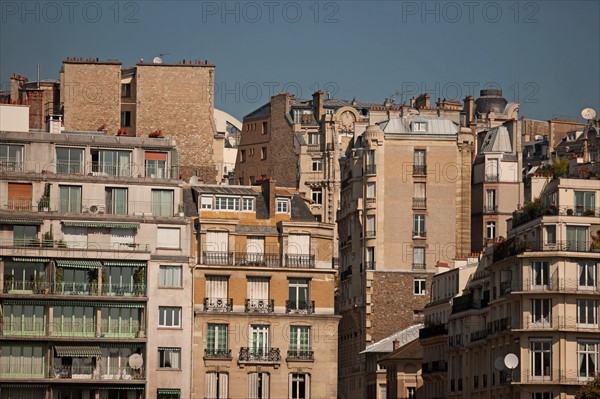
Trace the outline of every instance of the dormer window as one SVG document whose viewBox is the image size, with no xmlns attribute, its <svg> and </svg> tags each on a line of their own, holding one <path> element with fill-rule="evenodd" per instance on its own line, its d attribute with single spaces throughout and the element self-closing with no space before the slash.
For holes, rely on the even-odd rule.
<svg viewBox="0 0 600 399">
<path fill-rule="evenodd" d="M 427 123 L 425 122 L 413 122 L 413 131 L 416 132 L 426 132 L 427 130 Z"/>
<path fill-rule="evenodd" d="M 277 198 L 276 201 L 276 212 L 279 213 L 290 213 L 290 200 L 286 198 Z"/>
<path fill-rule="evenodd" d="M 576 139 L 576 132 L 568 132 L 566 138 L 567 136 L 567 141 L 575 141 Z"/>
<path fill-rule="evenodd" d="M 245 211 L 254 211 L 254 198 L 250 197 L 244 197 L 242 200 L 242 210 Z"/>
<path fill-rule="evenodd" d="M 213 205 L 213 196 L 203 195 L 201 198 L 201 209 L 212 209 Z"/>
</svg>

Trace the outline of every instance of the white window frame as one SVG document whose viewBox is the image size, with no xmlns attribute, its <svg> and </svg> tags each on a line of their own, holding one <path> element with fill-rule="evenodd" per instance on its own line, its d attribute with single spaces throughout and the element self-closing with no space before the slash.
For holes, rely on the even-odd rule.
<svg viewBox="0 0 600 399">
<path fill-rule="evenodd" d="M 413 132 L 426 132 L 427 130 L 427 122 L 421 121 L 416 121 L 414 122 L 413 123 Z"/>
<path fill-rule="evenodd" d="M 164 328 L 182 328 L 182 307 L 163 306 L 159 306 L 159 327 Z M 171 324 L 169 324 L 169 317 L 171 321 Z"/>
<path fill-rule="evenodd" d="M 249 212 L 255 211 L 254 210 L 254 205 L 255 201 L 254 197 L 242 197 L 242 211 Z"/>
<path fill-rule="evenodd" d="M 486 237 L 488 240 L 492 240 L 496 238 L 496 222 L 494 221 L 490 221 L 486 222 Z"/>
<path fill-rule="evenodd" d="M 321 172 L 322 170 L 322 160 L 320 159 L 314 159 L 314 158 L 312 159 L 311 170 L 314 172 Z"/>
<path fill-rule="evenodd" d="M 597 341 L 577 341 L 577 364 L 578 378 L 581 380 L 592 380 L 597 375 L 598 371 L 599 349 L 599 345 Z M 582 362 L 586 363 L 583 366 L 585 375 L 581 375 L 582 366 Z"/>
<path fill-rule="evenodd" d="M 322 205 L 323 194 L 322 189 L 318 188 L 320 189 L 311 189 L 311 199 L 314 201 L 315 205 Z"/>
<path fill-rule="evenodd" d="M 288 376 L 288 399 L 310 399 L 310 374 L 306 373 L 290 373 Z M 304 384 L 304 396 L 300 396 L 300 384 Z M 294 396 L 294 388 L 296 388 L 296 393 Z"/>
<path fill-rule="evenodd" d="M 181 288 L 182 286 L 183 278 L 182 280 L 183 274 L 182 276 L 183 269 L 181 265 L 159 265 L 159 288 Z M 174 281 L 174 278 L 178 278 L 178 282 L 168 283 L 170 281 Z"/>
<path fill-rule="evenodd" d="M 158 347 L 158 369 L 181 369 L 181 348 L 177 347 Z"/>
<path fill-rule="evenodd" d="M 577 325 L 578 327 L 587 328 L 598 328 L 598 300 L 594 299 L 576 299 Z"/>
<path fill-rule="evenodd" d="M 530 340 L 530 367 L 531 373 L 530 377 L 535 380 L 552 380 L 552 342 L 548 340 Z M 536 376 L 536 362 L 541 361 L 541 374 Z M 545 359 L 545 354 L 549 352 L 549 359 Z M 540 345 L 540 348 L 535 348 L 536 345 Z"/>
<path fill-rule="evenodd" d="M 538 327 L 550 327 L 552 322 L 552 300 L 548 298 L 536 298 L 531 300 L 531 318 L 532 324 Z"/>
<path fill-rule="evenodd" d="M 550 266 L 549 262 L 545 261 L 538 262 L 531 262 L 531 287 L 535 289 L 547 289 L 550 283 Z M 539 280 L 540 284 L 537 283 Z"/>
<path fill-rule="evenodd" d="M 593 262 L 579 262 L 578 265 L 578 273 L 577 277 L 578 287 L 579 290 L 594 290 L 597 285 L 597 278 L 598 280 L 597 271 L 597 264 Z"/>
<path fill-rule="evenodd" d="M 290 213 L 290 208 L 291 208 L 290 204 L 290 200 L 286 198 L 276 198 L 276 213 Z"/>
<path fill-rule="evenodd" d="M 228 196 L 224 196 L 218 195 L 220 196 L 215 196 L 215 200 L 214 209 L 222 211 L 240 211 L 240 207 L 241 199 L 240 197 Z"/>
<path fill-rule="evenodd" d="M 200 209 L 213 209 L 214 196 L 212 195 L 203 195 L 201 196 L 200 205 Z"/>
<path fill-rule="evenodd" d="M 416 295 L 426 295 L 426 278 L 422 277 L 415 277 L 413 281 L 413 294 Z"/>
</svg>

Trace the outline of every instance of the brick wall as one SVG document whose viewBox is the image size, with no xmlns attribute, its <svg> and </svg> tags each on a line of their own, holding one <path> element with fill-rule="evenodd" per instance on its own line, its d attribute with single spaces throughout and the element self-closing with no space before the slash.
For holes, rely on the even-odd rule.
<svg viewBox="0 0 600 399">
<path fill-rule="evenodd" d="M 136 95 L 137 99 L 136 122 L 136 136 L 145 136 L 157 130 L 162 130 L 165 136 L 176 140 L 179 152 L 180 173 L 185 177 L 189 177 L 199 170 L 201 179 L 208 183 L 216 183 L 216 170 L 213 161 L 213 139 L 216 129 L 213 117 L 214 105 L 213 89 L 214 85 L 214 66 L 138 64 L 136 78 Z"/>
</svg>

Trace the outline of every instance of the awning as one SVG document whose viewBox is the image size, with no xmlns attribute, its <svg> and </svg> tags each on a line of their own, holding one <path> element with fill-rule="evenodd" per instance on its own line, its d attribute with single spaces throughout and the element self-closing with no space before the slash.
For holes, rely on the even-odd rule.
<svg viewBox="0 0 600 399">
<path fill-rule="evenodd" d="M 99 346 L 55 346 L 56 357 L 100 357 L 102 354 Z"/>
<path fill-rule="evenodd" d="M 40 258 L 22 257 L 14 257 L 11 259 L 15 262 L 19 262 L 36 263 L 46 263 L 50 261 L 50 259 L 48 258 Z"/>
<path fill-rule="evenodd" d="M 157 390 L 159 395 L 161 394 L 164 395 L 179 395 L 180 393 L 180 389 L 170 389 L 160 388 Z"/>
<path fill-rule="evenodd" d="M 104 266 L 114 266 L 133 267 L 146 267 L 148 263 L 141 261 L 120 261 L 108 260 L 102 262 Z"/>
<path fill-rule="evenodd" d="M 105 308 L 145 308 L 145 303 L 114 301 L 116 302 L 94 302 L 93 305 L 98 307 Z"/>
<path fill-rule="evenodd" d="M 4 303 L 6 305 L 12 305 L 31 306 L 45 306 L 49 303 L 45 300 L 19 300 L 15 299 L 13 300 L 5 300 Z"/>
<path fill-rule="evenodd" d="M 99 268 L 103 265 L 99 262 L 101 261 L 87 260 L 62 259 L 56 260 L 57 267 L 70 268 L 83 268 L 90 269 Z"/>
<path fill-rule="evenodd" d="M 15 225 L 13 224 L 20 225 L 41 225 L 43 224 L 43 220 L 39 219 L 0 219 L 0 224 L 5 225 Z"/>
<path fill-rule="evenodd" d="M 76 221 L 62 221 L 63 225 L 67 227 L 80 227 L 103 228 L 128 229 L 139 229 L 140 225 L 139 223 L 131 223 L 109 222 L 105 222 L 97 221 L 99 222 Z"/>
</svg>

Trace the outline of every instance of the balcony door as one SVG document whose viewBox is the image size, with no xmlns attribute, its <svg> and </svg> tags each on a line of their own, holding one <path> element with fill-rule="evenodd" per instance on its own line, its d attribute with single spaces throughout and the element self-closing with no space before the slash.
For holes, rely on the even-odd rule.
<svg viewBox="0 0 600 399">
<path fill-rule="evenodd" d="M 250 352 L 252 356 L 256 356 L 260 357 L 268 355 L 269 350 L 269 326 L 265 325 L 250 325 Z"/>
<path fill-rule="evenodd" d="M 247 239 L 247 244 L 246 248 L 247 256 L 247 262 L 263 262 L 264 258 L 264 237 L 256 236 L 249 236 Z"/>
</svg>

